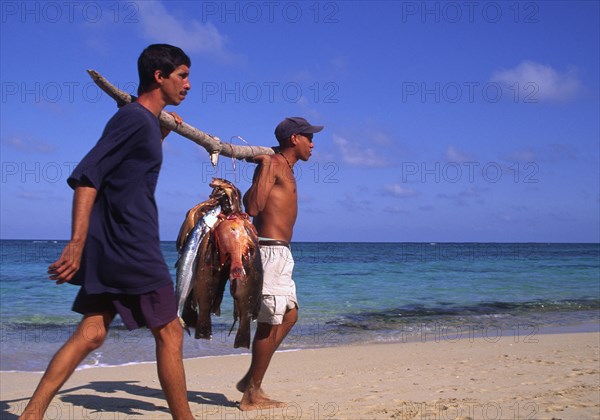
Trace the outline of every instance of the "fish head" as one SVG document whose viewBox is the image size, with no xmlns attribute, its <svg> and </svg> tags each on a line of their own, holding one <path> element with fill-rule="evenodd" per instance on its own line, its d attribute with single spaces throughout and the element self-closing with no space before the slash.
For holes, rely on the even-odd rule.
<svg viewBox="0 0 600 420">
<path fill-rule="evenodd" d="M 213 192 L 211 193 L 211 197 L 216 198 L 221 206 L 223 213 L 227 214 L 241 212 L 242 207 L 241 202 L 241 192 L 232 182 L 219 178 L 214 178 L 209 185 L 213 188 Z"/>
</svg>

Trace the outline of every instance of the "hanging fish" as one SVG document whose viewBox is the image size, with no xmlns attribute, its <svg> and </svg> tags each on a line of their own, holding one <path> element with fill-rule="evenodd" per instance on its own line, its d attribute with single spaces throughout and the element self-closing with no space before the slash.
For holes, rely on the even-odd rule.
<svg viewBox="0 0 600 420">
<path fill-rule="evenodd" d="M 234 347 L 250 347 L 250 320 L 256 319 L 260 305 L 263 277 L 262 267 L 258 245 L 258 235 L 248 215 L 242 211 L 240 190 L 229 181 L 215 177 L 210 184 L 213 190 L 208 200 L 194 207 L 186 214 L 186 218 L 180 230 L 177 245 L 180 254 L 177 266 L 176 292 L 178 307 L 178 315 L 185 328 L 195 325 L 195 338 L 211 339 L 212 332 L 211 314 L 220 315 L 220 307 L 227 281 L 230 281 L 230 292 L 234 300 L 234 322 L 231 330 L 239 319 L 238 329 L 234 342 Z"/>
</svg>

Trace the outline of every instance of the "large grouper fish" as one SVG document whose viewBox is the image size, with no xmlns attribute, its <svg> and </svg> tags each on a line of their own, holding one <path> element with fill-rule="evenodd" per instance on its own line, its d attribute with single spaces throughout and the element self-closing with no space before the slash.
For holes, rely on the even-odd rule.
<svg viewBox="0 0 600 420">
<path fill-rule="evenodd" d="M 258 245 L 258 234 L 248 215 L 242 211 L 240 191 L 235 185 L 225 179 L 215 178 L 209 183 L 213 189 L 209 199 L 197 205 L 188 211 L 179 233 L 177 241 L 179 256 L 176 266 L 176 282 L 177 314 L 184 327 L 189 332 L 189 326 L 195 326 L 195 338 L 211 339 L 212 333 L 211 314 L 220 315 L 220 307 L 227 281 L 230 281 L 230 292 L 234 300 L 233 321 L 231 331 L 239 319 L 238 329 L 233 346 L 250 348 L 251 320 L 257 317 L 260 304 L 263 280 L 263 274 Z"/>
</svg>

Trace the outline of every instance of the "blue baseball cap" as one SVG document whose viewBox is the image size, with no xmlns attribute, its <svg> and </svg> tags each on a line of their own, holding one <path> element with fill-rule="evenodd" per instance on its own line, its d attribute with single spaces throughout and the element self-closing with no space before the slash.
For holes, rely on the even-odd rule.
<svg viewBox="0 0 600 420">
<path fill-rule="evenodd" d="M 325 126 L 314 126 L 309 123 L 305 118 L 299 117 L 288 117 L 279 123 L 275 129 L 275 135 L 277 139 L 280 143 L 290 137 L 294 134 L 311 133 L 316 133 L 321 131 Z"/>
</svg>

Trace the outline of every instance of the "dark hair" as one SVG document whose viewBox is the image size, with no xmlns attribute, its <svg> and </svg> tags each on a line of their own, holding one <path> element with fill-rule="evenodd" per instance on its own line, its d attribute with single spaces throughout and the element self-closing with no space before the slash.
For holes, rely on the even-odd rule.
<svg viewBox="0 0 600 420">
<path fill-rule="evenodd" d="M 138 95 L 147 91 L 154 81 L 154 72 L 159 69 L 164 77 L 168 77 L 175 69 L 181 65 L 191 66 L 191 60 L 180 48 L 166 44 L 152 44 L 143 50 L 138 60 L 138 68 L 139 80 Z"/>
</svg>

